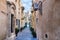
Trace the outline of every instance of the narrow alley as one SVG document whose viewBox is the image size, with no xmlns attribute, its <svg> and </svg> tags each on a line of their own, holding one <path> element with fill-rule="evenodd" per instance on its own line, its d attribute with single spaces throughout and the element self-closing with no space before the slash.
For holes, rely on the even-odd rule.
<svg viewBox="0 0 60 40">
<path fill-rule="evenodd" d="M 26 28 L 21 32 L 19 32 L 15 40 L 37 40 L 35 37 L 34 39 L 32 35 L 29 27 L 28 27 Z"/>
<path fill-rule="evenodd" d="M 60 40 L 60 0 L 0 0 L 0 40 Z"/>
</svg>

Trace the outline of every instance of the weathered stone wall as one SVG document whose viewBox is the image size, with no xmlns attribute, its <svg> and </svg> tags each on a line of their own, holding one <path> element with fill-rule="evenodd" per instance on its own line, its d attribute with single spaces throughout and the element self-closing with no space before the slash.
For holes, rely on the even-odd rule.
<svg viewBox="0 0 60 40">
<path fill-rule="evenodd" d="M 38 9 L 36 12 L 36 27 L 37 39 L 39 40 L 40 39 L 41 40 L 42 31 L 41 33 L 42 30 L 41 27 L 42 23 L 41 25 L 42 21 L 42 16 L 39 11 Z"/>
<path fill-rule="evenodd" d="M 59 29 L 60 24 L 60 20 L 59 22 L 60 18 L 59 12 L 60 14 L 59 9 L 60 11 L 59 5 L 60 7 L 60 1 L 59 0 L 55 1 L 57 0 L 46 0 L 43 4 L 43 15 L 42 19 L 43 17 L 42 22 L 42 33 L 43 37 L 42 35 L 43 39 L 44 40 L 60 40 L 59 37 L 60 29 L 59 31 L 60 27 Z M 47 35 L 47 39 L 46 37 Z"/>
<path fill-rule="evenodd" d="M 41 25 L 42 29 L 42 40 L 54 40 L 54 33 L 53 28 L 54 30 L 52 23 L 53 25 L 52 21 L 53 22 L 52 18 L 53 20 L 53 14 L 54 16 L 53 12 L 54 4 L 55 0 L 45 0 L 42 5 L 43 5 L 43 9 L 42 22 L 42 27 Z"/>
<path fill-rule="evenodd" d="M 42 6 L 42 12 L 43 12 L 41 17 L 39 14 L 35 17 L 38 17 L 38 19 L 39 23 L 37 25 L 36 23 L 37 36 L 39 40 L 60 40 L 60 0 L 44 0 Z M 37 13 L 37 12 L 36 11 L 36 13 Z M 40 16 L 38 16 L 38 15 L 39 15 Z"/>
<path fill-rule="evenodd" d="M 0 0 L 0 40 L 2 40 L 6 37 L 7 27 L 7 11 L 6 0 L 2 0 L 4 1 Z"/>
<path fill-rule="evenodd" d="M 54 6 L 53 9 L 53 19 L 52 22 L 53 22 L 52 29 L 53 27 L 52 31 L 53 30 L 54 37 L 53 35 L 54 39 L 55 40 L 60 40 L 60 0 L 55 0 Z"/>
</svg>

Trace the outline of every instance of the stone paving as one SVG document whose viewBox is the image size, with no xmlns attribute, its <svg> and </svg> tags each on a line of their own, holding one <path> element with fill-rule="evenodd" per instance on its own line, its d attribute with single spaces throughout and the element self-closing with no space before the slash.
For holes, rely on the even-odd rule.
<svg viewBox="0 0 60 40">
<path fill-rule="evenodd" d="M 27 28 L 26 28 L 21 32 L 19 32 L 15 40 L 37 40 L 35 37 L 34 39 L 29 28 L 28 26 Z"/>
<path fill-rule="evenodd" d="M 15 40 L 15 36 L 16 37 L 14 33 L 12 33 L 10 37 L 5 37 L 7 38 L 3 40 Z"/>
</svg>

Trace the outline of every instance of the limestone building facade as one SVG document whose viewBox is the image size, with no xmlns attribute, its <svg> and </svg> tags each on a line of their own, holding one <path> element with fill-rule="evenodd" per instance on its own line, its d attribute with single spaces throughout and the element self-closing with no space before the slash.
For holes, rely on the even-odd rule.
<svg viewBox="0 0 60 40">
<path fill-rule="evenodd" d="M 60 31 L 60 0 L 39 0 L 38 3 L 40 2 L 39 7 L 40 7 L 36 12 L 36 20 L 35 18 L 36 22 L 36 27 L 37 39 L 40 40 L 60 40 L 60 36 L 59 38 L 60 34 L 59 35 Z"/>
<path fill-rule="evenodd" d="M 6 2 L 7 6 L 7 10 L 8 16 L 7 14 L 8 19 L 7 17 L 8 21 L 7 19 L 8 25 L 7 23 L 8 27 L 7 25 L 7 31 L 6 40 L 10 40 L 13 36 L 13 40 L 15 37 L 15 31 L 16 19 L 16 9 L 15 0 L 14 1 L 10 0 L 7 0 Z"/>
<path fill-rule="evenodd" d="M 20 25 L 21 19 L 20 7 L 21 7 L 20 2 L 20 0 L 15 0 L 16 8 L 16 27 L 20 29 Z"/>
<path fill-rule="evenodd" d="M 15 28 L 18 27 L 19 29 L 20 25 L 20 0 L 12 0 L 14 1 L 10 0 L 2 0 L 4 1 L 0 0 L 0 40 L 6 40 L 4 39 L 9 40 L 10 40 L 11 37 L 15 37 Z M 17 24 L 17 20 L 15 19 L 19 19 L 18 22 Z"/>
<path fill-rule="evenodd" d="M 20 28 L 24 27 L 25 25 L 25 16 L 24 9 L 25 9 L 22 3 L 20 11 L 21 10 L 20 12 L 21 14 L 21 24 Z"/>
<path fill-rule="evenodd" d="M 0 40 L 6 39 L 5 38 L 7 34 L 6 35 L 7 29 L 7 9 L 6 0 L 2 0 L 4 1 L 0 0 Z"/>
</svg>

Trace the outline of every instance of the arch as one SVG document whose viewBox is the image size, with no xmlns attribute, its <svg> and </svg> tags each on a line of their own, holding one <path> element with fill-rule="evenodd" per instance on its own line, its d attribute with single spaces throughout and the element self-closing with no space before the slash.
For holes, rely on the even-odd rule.
<svg viewBox="0 0 60 40">
<path fill-rule="evenodd" d="M 13 4 L 13 9 L 16 10 L 16 7 L 14 3 L 12 2 L 7 1 L 7 5 L 12 6 Z"/>
</svg>

